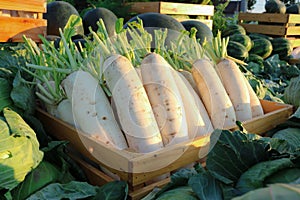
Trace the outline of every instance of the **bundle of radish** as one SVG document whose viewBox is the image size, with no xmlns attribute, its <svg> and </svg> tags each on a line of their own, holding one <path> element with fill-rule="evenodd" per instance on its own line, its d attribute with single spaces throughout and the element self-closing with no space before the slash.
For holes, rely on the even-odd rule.
<svg viewBox="0 0 300 200">
<path fill-rule="evenodd" d="M 161 149 L 163 146 L 162 139 L 149 101 L 146 92 L 140 79 L 136 71 L 129 60 L 125 57 L 117 54 L 108 57 L 105 61 L 103 66 L 104 70 L 104 76 L 108 87 L 114 99 L 119 120 L 128 142 L 130 148 L 137 152 L 146 153 Z"/>
<path fill-rule="evenodd" d="M 218 129 L 229 128 L 235 126 L 236 117 L 232 103 L 215 69 L 214 63 L 210 61 L 201 45 L 196 39 L 195 34 L 195 30 L 191 29 L 192 33 L 190 37 L 182 37 L 178 40 L 174 46 L 171 45 L 173 53 L 172 58 L 173 62 L 177 63 L 179 62 L 182 67 L 181 68 L 191 71 L 192 76 L 197 88 L 199 96 L 205 107 L 202 109 L 200 114 L 204 116 L 203 118 L 205 119 L 205 110 L 209 117 L 211 122 L 214 129 Z M 180 46 L 180 48 L 176 48 L 176 44 Z"/>
<path fill-rule="evenodd" d="M 108 145 L 118 149 L 124 149 L 128 147 L 124 136 L 113 115 L 113 112 L 106 95 L 99 84 L 100 80 L 96 79 L 100 76 L 100 69 L 95 69 L 89 59 L 92 55 L 82 48 L 78 50 L 77 46 L 71 41 L 71 37 L 74 31 L 71 27 L 66 27 L 63 33 L 60 29 L 61 39 L 59 49 L 55 48 L 53 43 L 49 42 L 42 37 L 40 38 L 43 42 L 42 46 L 42 50 L 39 50 L 36 45 L 30 40 L 25 39 L 25 43 L 31 54 L 31 64 L 27 64 L 28 69 L 23 69 L 30 73 L 42 83 L 37 83 L 38 87 L 42 93 L 37 92 L 37 96 L 45 103 L 47 103 L 56 108 L 55 116 L 65 121 L 74 125 L 84 133 Z M 79 18 L 71 18 L 70 23 L 74 25 Z M 59 88 L 59 90 L 53 91 L 53 88 Z M 49 84 L 50 80 L 54 87 Z M 43 85 L 48 86 L 45 90 Z"/>
<path fill-rule="evenodd" d="M 251 93 L 251 98 L 249 90 L 251 90 L 244 75 L 239 68 L 236 62 L 242 62 L 228 56 L 226 50 L 229 38 L 225 39 L 225 38 L 221 39 L 221 34 L 219 33 L 217 37 L 212 41 L 206 45 L 206 49 L 209 54 L 215 63 L 216 70 L 225 88 L 234 107 L 235 112 L 236 116 L 236 120 L 243 122 L 252 119 L 253 116 L 258 116 L 263 114 L 261 105 L 256 95 Z M 252 115 L 252 110 L 256 111 Z"/>
</svg>

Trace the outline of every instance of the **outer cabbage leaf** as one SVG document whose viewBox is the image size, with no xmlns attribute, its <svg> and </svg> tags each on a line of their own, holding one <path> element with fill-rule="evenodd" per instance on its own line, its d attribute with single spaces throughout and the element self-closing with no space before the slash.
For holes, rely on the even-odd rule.
<svg viewBox="0 0 300 200">
<path fill-rule="evenodd" d="M 93 186 L 85 182 L 72 181 L 70 182 L 65 184 L 55 183 L 50 184 L 45 187 L 37 192 L 31 195 L 27 200 L 52 200 L 65 199 L 74 200 L 81 199 L 89 197 L 92 197 L 96 195 L 96 186 Z"/>
<path fill-rule="evenodd" d="M 265 149 L 265 142 L 261 140 L 252 139 L 248 138 L 245 134 L 239 131 L 231 132 L 227 130 L 223 130 L 218 141 L 213 148 L 208 154 L 206 162 L 206 166 L 210 173 L 217 179 L 221 181 L 226 184 L 232 184 L 236 182 L 245 171 L 255 164 L 267 159 L 268 155 Z"/>
<path fill-rule="evenodd" d="M 275 133 L 272 138 L 276 138 L 284 140 L 288 143 L 292 151 L 294 151 L 298 148 L 300 148 L 300 128 L 288 128 L 281 130 Z"/>
<path fill-rule="evenodd" d="M 21 183 L 15 188 L 13 189 L 11 193 L 14 200 L 21 200 L 25 199 L 42 188 L 51 183 L 53 183 L 60 179 L 61 173 L 58 168 L 57 168 L 52 164 L 48 162 L 44 161 L 42 161 L 38 166 L 38 167 L 33 170 L 26 176 L 25 180 Z"/>
<path fill-rule="evenodd" d="M 295 106 L 300 107 L 300 76 L 296 77 L 291 78 L 289 85 L 285 88 L 284 92 L 283 97 L 285 103 L 291 104 Z"/>
<path fill-rule="evenodd" d="M 21 182 L 25 179 L 25 177 L 32 169 L 36 168 L 41 161 L 43 157 L 43 152 L 39 150 L 39 144 L 34 132 L 19 115 L 15 112 L 9 109 L 5 108 L 3 111 L 6 121 L 9 126 L 10 130 L 10 136 L 0 140 L 0 189 L 4 188 L 10 190 L 17 186 Z"/>
<path fill-rule="evenodd" d="M 97 200 L 99 199 L 104 200 L 126 200 L 128 195 L 128 186 L 126 182 L 124 181 L 115 181 L 107 183 L 98 189 L 97 188 L 97 193 L 94 199 Z"/>
<path fill-rule="evenodd" d="M 273 199 L 280 200 L 285 200 L 289 199 L 292 200 L 300 199 L 300 184 L 283 184 L 280 183 L 276 184 L 272 184 L 267 187 L 254 190 L 251 191 L 241 196 L 233 198 L 232 200 L 252 200 L 256 199 L 271 200 L 275 200 Z"/>
<path fill-rule="evenodd" d="M 236 184 L 236 188 L 243 194 L 252 190 L 264 187 L 264 180 L 268 177 L 274 174 L 283 169 L 288 168 L 294 167 L 294 165 L 290 159 L 288 158 L 282 158 L 280 159 L 275 160 L 260 162 L 253 166 L 244 173 L 242 174 L 240 178 Z"/>
<path fill-rule="evenodd" d="M 188 186 L 182 186 L 169 190 L 161 194 L 156 200 L 191 200 L 198 200 L 197 195 L 194 193 L 192 188 Z"/>
</svg>

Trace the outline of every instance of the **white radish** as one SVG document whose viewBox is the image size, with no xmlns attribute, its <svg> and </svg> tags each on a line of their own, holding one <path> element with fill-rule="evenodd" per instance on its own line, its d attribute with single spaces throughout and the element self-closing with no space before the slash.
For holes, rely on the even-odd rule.
<svg viewBox="0 0 300 200">
<path fill-rule="evenodd" d="M 247 77 L 244 77 L 246 84 L 250 97 L 250 103 L 252 115 L 252 118 L 258 117 L 264 115 L 264 112 L 261 104 L 259 99 L 249 82 L 246 78 Z"/>
<path fill-rule="evenodd" d="M 196 93 L 199 95 L 197 87 L 192 75 L 192 73 L 186 70 L 179 70 L 179 71 L 185 78 L 189 83 Z"/>
<path fill-rule="evenodd" d="M 235 112 L 236 116 L 236 120 L 243 122 L 244 121 L 250 120 L 252 117 L 252 113 L 250 103 L 250 97 L 249 92 L 246 85 L 245 78 L 243 74 L 240 70 L 237 64 L 233 61 L 229 59 L 223 58 L 217 63 L 216 68 L 217 71 L 228 95 L 234 107 Z"/>
<path fill-rule="evenodd" d="M 72 108 L 72 104 L 69 99 L 64 99 L 58 104 L 57 109 L 57 118 L 58 118 L 67 123 L 71 125 L 75 126 L 74 116 L 73 115 Z M 78 126 L 77 128 L 79 128 Z"/>
<path fill-rule="evenodd" d="M 214 128 L 213 127 L 206 109 L 201 100 L 190 84 L 181 73 L 177 72 L 174 69 L 174 77 L 180 92 L 184 105 L 186 116 L 188 126 L 189 138 L 195 138 L 201 136 L 207 135 L 213 132 Z"/>
<path fill-rule="evenodd" d="M 107 85 L 111 92 L 116 108 L 119 120 L 128 142 L 129 147 L 135 151 L 141 153 L 146 153 L 155 151 L 163 148 L 162 138 L 151 107 L 148 97 L 141 81 L 136 71 L 129 60 L 125 57 L 120 55 L 112 55 L 105 60 L 103 67 L 104 71 L 103 72 Z"/>
<path fill-rule="evenodd" d="M 186 118 L 183 104 L 180 93 L 177 87 L 171 71 L 171 67 L 167 61 L 161 56 L 155 53 L 150 53 L 143 58 L 140 68 L 141 68 L 142 80 L 152 107 L 155 117 L 165 145 L 169 145 L 178 143 L 184 141 L 188 139 L 188 132 Z"/>
<path fill-rule="evenodd" d="M 219 129 L 230 128 L 235 126 L 236 118 L 234 108 L 230 99 L 216 71 L 212 62 L 208 60 L 204 59 L 197 59 L 193 64 L 191 72 L 196 83 L 200 96 L 205 107 L 209 115 L 214 128 Z"/>
<path fill-rule="evenodd" d="M 113 115 L 112 109 L 106 96 L 104 92 L 98 82 L 90 73 L 83 71 L 76 71 L 68 75 L 64 81 L 63 79 L 62 85 L 65 91 L 68 98 L 72 104 L 73 111 L 75 124 L 78 125 L 83 132 L 101 141 L 106 144 L 111 145 L 118 149 L 123 149 L 127 148 L 127 144 L 123 134 L 120 129 Z"/>
</svg>

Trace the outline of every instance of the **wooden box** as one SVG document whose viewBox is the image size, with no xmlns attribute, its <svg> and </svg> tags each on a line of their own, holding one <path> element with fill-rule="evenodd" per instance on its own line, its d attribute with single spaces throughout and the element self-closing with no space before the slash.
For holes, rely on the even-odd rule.
<svg viewBox="0 0 300 200">
<path fill-rule="evenodd" d="M 47 28 L 47 21 L 43 19 L 43 15 L 46 11 L 46 0 L 26 0 L 28 1 L 20 0 L 0 0 L 0 42 L 23 42 L 22 36 L 26 34 L 26 37 L 30 38 L 37 42 L 40 41 L 38 35 L 40 34 L 45 36 Z"/>
<path fill-rule="evenodd" d="M 151 184 L 147 184 L 151 180 L 159 176 L 179 169 L 195 162 L 199 162 L 203 163 L 209 148 L 210 140 L 209 136 L 198 137 L 193 140 L 166 147 L 158 151 L 145 154 L 141 154 L 130 152 L 126 150 L 118 150 L 110 147 L 92 138 L 77 130 L 73 127 L 52 116 L 40 109 L 37 109 L 37 116 L 43 124 L 46 131 L 56 139 L 69 141 L 71 148 L 78 152 L 92 162 L 104 167 L 113 173 L 118 175 L 121 180 L 127 181 L 130 189 L 130 195 L 131 199 L 138 199 L 157 186 L 165 185 L 169 179 L 165 179 Z M 288 119 L 293 112 L 293 106 L 290 105 L 261 100 L 262 105 L 265 113 L 264 116 L 258 117 L 248 121 L 243 122 L 244 126 L 248 132 L 252 132 L 261 135 L 272 128 Z M 87 164 L 82 160 L 75 156 L 75 160 L 79 163 L 86 172 L 89 178 L 92 183 L 100 185 L 113 179 L 91 165 Z M 237 128 L 235 126 L 232 130 Z"/>
<path fill-rule="evenodd" d="M 292 43 L 294 47 L 300 46 L 300 25 L 300 14 L 290 14 L 268 13 L 239 13 L 238 19 L 240 24 L 245 28 L 247 32 L 252 33 L 259 33 L 269 35 L 273 37 L 281 37 L 288 38 Z M 268 24 L 258 24 L 259 22 L 264 23 Z"/>
<path fill-rule="evenodd" d="M 130 11 L 137 14 L 149 12 L 155 12 L 163 14 L 172 15 L 176 18 L 176 15 L 181 16 L 179 15 L 199 16 L 203 18 L 204 19 L 195 19 L 193 20 L 198 20 L 206 24 L 212 29 L 212 20 L 211 18 L 214 14 L 214 6 L 212 5 L 205 5 L 186 3 L 182 3 L 164 2 L 158 1 L 160 2 L 136 2 L 130 3 Z M 184 19 L 178 18 L 177 18 L 180 22 Z"/>
</svg>

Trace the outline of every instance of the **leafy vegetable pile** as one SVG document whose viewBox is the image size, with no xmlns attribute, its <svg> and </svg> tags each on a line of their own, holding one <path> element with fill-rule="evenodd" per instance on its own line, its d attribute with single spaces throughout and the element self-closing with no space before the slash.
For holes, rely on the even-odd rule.
<svg viewBox="0 0 300 200">
<path fill-rule="evenodd" d="M 216 144 L 208 154 L 205 169 L 199 163 L 191 169 L 184 169 L 179 171 L 172 175 L 171 182 L 161 189 L 156 189 L 145 197 L 144 200 L 155 199 L 166 199 L 170 198 L 175 199 L 207 199 L 285 199 L 299 199 L 300 195 L 300 128 L 299 124 L 300 120 L 300 109 L 287 121 L 269 133 L 271 137 L 261 137 L 257 135 L 240 131 L 231 132 L 227 130 L 215 130 L 212 136 L 221 134 Z"/>
</svg>

